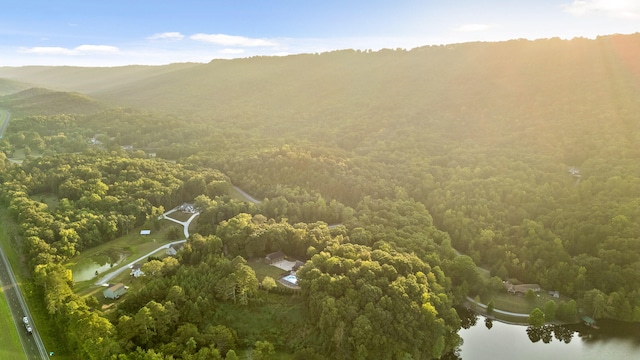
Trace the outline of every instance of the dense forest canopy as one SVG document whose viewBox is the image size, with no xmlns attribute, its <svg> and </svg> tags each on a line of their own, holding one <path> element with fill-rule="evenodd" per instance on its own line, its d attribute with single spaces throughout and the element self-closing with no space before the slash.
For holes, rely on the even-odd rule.
<svg viewBox="0 0 640 360">
<path fill-rule="evenodd" d="M 183 201 L 195 201 L 202 215 L 178 264 L 164 264 L 148 286 L 128 298 L 115 315 L 96 312 L 60 313 L 54 295 L 47 297 L 56 316 L 98 316 L 112 335 L 100 350 L 102 355 L 127 350 L 185 358 L 248 347 L 267 347 L 263 340 L 291 354 L 321 354 L 334 358 L 401 358 L 428 359 L 455 350 L 460 320 L 451 307 L 489 287 L 476 276 L 475 263 L 489 270 L 496 279 L 532 282 L 576 299 L 581 309 L 593 316 L 640 322 L 640 34 L 569 40 L 547 39 L 421 47 L 412 50 L 344 51 L 273 58 L 261 57 L 149 68 L 0 68 L 0 77 L 50 88 L 78 91 L 88 95 L 33 89 L 0 97 L 0 106 L 15 112 L 0 146 L 4 156 L 26 155 L 21 166 L 4 161 L 2 198 L 22 227 L 25 249 L 40 285 L 52 281 L 63 289 L 69 281 L 55 267 L 82 249 L 110 240 Z M 271 304 L 245 261 L 279 249 L 307 262 L 300 272 L 300 310 L 313 325 L 304 325 L 292 346 L 278 342 L 277 336 L 258 337 L 223 316 L 225 306 Z M 263 201 L 258 204 L 241 203 L 226 195 L 233 182 Z M 164 313 L 152 336 L 141 331 L 149 312 Z M 50 192 L 62 199 L 58 209 L 48 209 L 33 196 Z M 69 347 L 91 355 L 88 341 L 70 335 Z M 209 290 L 210 298 L 192 284 L 210 281 L 227 285 Z M 384 328 L 379 324 L 398 321 L 400 328 Z M 118 75 L 114 83 L 95 80 Z M 201 322 L 202 313 L 210 315 L 212 322 Z M 60 293 L 73 298 L 70 289 Z"/>
</svg>

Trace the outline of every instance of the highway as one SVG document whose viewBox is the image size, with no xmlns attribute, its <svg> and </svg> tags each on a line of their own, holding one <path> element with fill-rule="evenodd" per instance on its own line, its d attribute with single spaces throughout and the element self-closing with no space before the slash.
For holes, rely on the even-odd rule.
<svg viewBox="0 0 640 360">
<path fill-rule="evenodd" d="M 0 124 L 1 122 L 0 129 L 0 138 L 2 138 L 10 120 L 11 115 L 8 111 L 0 109 Z"/>
<path fill-rule="evenodd" d="M 33 318 L 23 297 L 9 262 L 6 257 L 2 248 L 0 246 L 0 283 L 2 284 L 10 311 L 19 336 L 25 355 L 27 359 L 50 359 L 47 352 L 35 325 Z M 8 111 L 0 109 L 0 138 L 2 138 L 10 120 L 11 115 Z M 28 333 L 24 325 L 22 320 L 24 316 L 28 316 L 32 330 L 32 334 Z"/>
<path fill-rule="evenodd" d="M 5 294 L 15 324 L 27 359 L 49 359 L 48 353 L 39 335 L 36 325 L 19 288 L 17 282 L 10 265 L 1 247 L 0 249 L 0 281 L 4 289 Z M 28 334 L 22 321 L 23 316 L 28 316 L 32 329 L 32 334 Z"/>
</svg>

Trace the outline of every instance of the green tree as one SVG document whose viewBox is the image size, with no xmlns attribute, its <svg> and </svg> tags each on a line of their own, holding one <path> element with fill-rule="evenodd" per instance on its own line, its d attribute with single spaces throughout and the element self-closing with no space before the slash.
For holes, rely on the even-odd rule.
<svg viewBox="0 0 640 360">
<path fill-rule="evenodd" d="M 163 269 L 164 265 L 163 261 L 157 260 L 150 260 L 142 265 L 141 269 L 143 273 L 149 276 L 156 276 L 161 274 Z"/>
<path fill-rule="evenodd" d="M 495 305 L 493 300 L 491 300 L 487 305 L 486 312 L 487 310 L 487 314 L 492 315 L 494 311 Z"/>
<path fill-rule="evenodd" d="M 266 275 L 261 283 L 262 288 L 266 290 L 267 292 L 275 288 L 277 285 L 276 281 L 271 277 Z"/>
<path fill-rule="evenodd" d="M 550 300 L 545 303 L 544 310 L 545 319 L 550 322 L 554 321 L 556 317 L 557 305 L 555 301 L 554 300 Z"/>
<path fill-rule="evenodd" d="M 532 326 L 535 327 L 540 327 L 544 325 L 545 323 L 545 316 L 543 312 L 539 308 L 535 308 L 530 314 L 528 319 L 528 323 Z"/>
<path fill-rule="evenodd" d="M 228 350 L 225 356 L 225 360 L 239 360 L 239 359 L 236 353 L 233 349 L 229 349 L 231 350 Z"/>
<path fill-rule="evenodd" d="M 536 293 L 532 290 L 534 289 L 528 289 L 525 295 L 525 297 L 529 302 L 533 302 L 536 298 Z"/>
<path fill-rule="evenodd" d="M 599 318 L 604 317 L 608 310 L 608 306 L 607 302 L 608 298 L 606 294 L 601 291 L 597 289 L 593 289 L 586 292 L 583 297 L 584 306 L 585 310 L 591 317 L 595 319 Z"/>
<path fill-rule="evenodd" d="M 556 317 L 561 320 L 566 321 L 575 321 L 577 314 L 577 305 L 574 299 L 567 302 L 560 302 L 557 307 L 556 313 Z"/>
<path fill-rule="evenodd" d="M 272 359 L 275 352 L 275 347 L 270 342 L 266 341 L 257 341 L 254 346 L 252 353 L 253 358 L 257 360 L 265 360 Z"/>
</svg>

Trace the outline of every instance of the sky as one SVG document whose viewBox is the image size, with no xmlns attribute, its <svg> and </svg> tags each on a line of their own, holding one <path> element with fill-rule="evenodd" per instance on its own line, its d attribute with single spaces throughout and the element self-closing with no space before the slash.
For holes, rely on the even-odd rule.
<svg viewBox="0 0 640 360">
<path fill-rule="evenodd" d="M 558 37 L 565 39 L 640 32 L 640 0 L 321 0 L 208 0 L 0 0 L 0 66 L 53 65 L 89 66 L 154 65 L 183 62 L 208 62 L 212 60 L 258 56 L 279 56 L 302 53 L 318 53 L 342 49 L 378 50 L 384 48 L 396 49 L 477 41 L 501 41 L 520 38 L 531 39 Z"/>
</svg>

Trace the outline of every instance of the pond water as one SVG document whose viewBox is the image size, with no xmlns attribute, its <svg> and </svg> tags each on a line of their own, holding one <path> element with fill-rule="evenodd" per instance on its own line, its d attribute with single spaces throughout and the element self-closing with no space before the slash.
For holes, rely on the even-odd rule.
<svg viewBox="0 0 640 360">
<path fill-rule="evenodd" d="M 543 328 L 535 330 L 526 326 L 505 324 L 495 321 L 488 321 L 483 317 L 476 317 L 476 322 L 470 321 L 468 329 L 461 329 L 459 333 L 464 342 L 459 351 L 459 358 L 466 360 L 511 359 L 527 360 L 532 359 L 571 359 L 590 360 L 613 359 L 640 359 L 640 324 L 601 320 L 598 321 L 599 330 L 592 329 L 582 324 L 559 326 L 548 325 Z"/>
<path fill-rule="evenodd" d="M 120 254 L 115 257 L 111 257 L 104 255 L 93 256 L 88 260 L 78 264 L 72 268 L 72 274 L 74 282 L 90 280 L 96 277 L 96 271 L 101 274 L 123 261 L 127 256 L 123 254 Z"/>
</svg>

